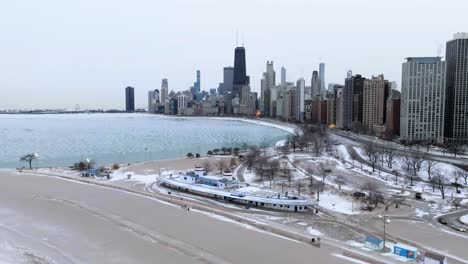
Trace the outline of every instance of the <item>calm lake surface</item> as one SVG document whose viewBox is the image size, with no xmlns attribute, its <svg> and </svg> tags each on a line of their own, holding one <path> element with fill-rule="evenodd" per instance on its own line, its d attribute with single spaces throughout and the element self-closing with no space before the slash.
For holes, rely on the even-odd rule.
<svg viewBox="0 0 468 264">
<path fill-rule="evenodd" d="M 106 164 L 116 162 L 133 162 L 147 160 L 165 159 L 185 156 L 188 152 L 204 154 L 211 149 L 225 147 L 240 147 L 245 143 L 252 145 L 258 145 L 263 144 L 272 145 L 288 136 L 287 132 L 277 128 L 239 121 L 204 118 L 188 118 L 160 116 L 145 114 L 65 114 L 61 115 L 0 115 L 0 168 L 13 168 L 28 165 L 19 161 L 20 156 L 27 153 L 37 153 L 40 157 L 32 163 L 34 167 L 41 167 L 70 165 L 81 160 L 88 158 L 95 160 L 97 164 Z"/>
</svg>

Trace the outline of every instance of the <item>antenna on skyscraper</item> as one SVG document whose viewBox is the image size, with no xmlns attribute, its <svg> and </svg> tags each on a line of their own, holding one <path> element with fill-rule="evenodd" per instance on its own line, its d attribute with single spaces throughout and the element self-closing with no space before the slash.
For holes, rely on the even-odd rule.
<svg viewBox="0 0 468 264">
<path fill-rule="evenodd" d="M 238 47 L 238 30 L 236 30 L 236 47 Z"/>
<path fill-rule="evenodd" d="M 244 33 L 242 33 L 242 47 L 244 47 Z"/>
</svg>

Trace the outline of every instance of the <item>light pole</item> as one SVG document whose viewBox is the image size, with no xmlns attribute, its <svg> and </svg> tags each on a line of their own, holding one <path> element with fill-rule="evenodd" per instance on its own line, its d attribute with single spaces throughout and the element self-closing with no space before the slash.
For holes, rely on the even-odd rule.
<svg viewBox="0 0 468 264">
<path fill-rule="evenodd" d="M 379 219 L 383 222 L 384 226 L 384 242 L 382 251 L 385 253 L 386 243 L 386 225 L 390 223 L 390 220 L 388 215 L 379 215 Z"/>
<path fill-rule="evenodd" d="M 147 159 L 146 156 L 147 158 L 147 147 L 145 147 L 145 160 L 144 161 L 148 160 Z"/>
</svg>

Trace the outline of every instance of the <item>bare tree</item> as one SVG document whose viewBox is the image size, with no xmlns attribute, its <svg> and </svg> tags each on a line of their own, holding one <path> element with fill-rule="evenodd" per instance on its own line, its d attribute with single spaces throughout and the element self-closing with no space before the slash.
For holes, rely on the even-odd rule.
<svg viewBox="0 0 468 264">
<path fill-rule="evenodd" d="M 257 159 L 254 165 L 256 171 L 259 176 L 260 176 L 262 182 L 263 180 L 263 178 L 268 175 L 270 170 L 268 161 L 266 157 L 262 157 L 262 158 Z"/>
<path fill-rule="evenodd" d="M 233 157 L 233 158 L 230 159 L 230 161 L 229 165 L 232 169 L 233 168 L 237 166 L 237 159 Z"/>
<path fill-rule="evenodd" d="M 445 198 L 446 185 L 449 184 L 448 176 L 447 176 L 445 171 L 442 171 L 438 170 L 434 178 L 438 188 L 439 189 L 441 193 L 442 199 L 446 199 Z"/>
<path fill-rule="evenodd" d="M 322 177 L 322 180 L 325 184 L 325 180 L 328 175 L 332 172 L 332 167 L 328 161 L 324 163 L 320 163 L 318 167 L 318 172 L 321 177 Z"/>
<path fill-rule="evenodd" d="M 339 190 L 341 190 L 341 186 L 345 184 L 346 183 L 344 175 L 340 174 L 336 176 L 334 180 L 335 183 L 338 184 Z"/>
<path fill-rule="evenodd" d="M 301 181 L 303 180 L 300 180 L 296 181 L 294 185 L 295 185 L 295 188 L 298 194 L 299 197 L 302 191 L 303 193 L 305 186 L 305 184 Z"/>
<path fill-rule="evenodd" d="M 277 173 L 280 169 L 280 164 L 278 160 L 279 159 L 273 159 L 268 162 L 269 173 L 268 176 L 270 183 L 270 190 L 272 187 L 272 182 L 274 179 Z"/>
<path fill-rule="evenodd" d="M 431 181 L 432 173 L 433 171 L 437 169 L 436 165 L 437 163 L 436 161 L 429 159 L 428 158 L 425 162 L 425 167 L 428 174 L 429 181 L 430 179 Z"/>
<path fill-rule="evenodd" d="M 413 161 L 414 165 L 417 170 L 417 172 L 419 172 L 426 159 L 426 157 L 425 156 L 421 154 L 417 154 L 417 155 L 413 157 Z"/>
<path fill-rule="evenodd" d="M 450 144 L 448 148 L 448 151 L 453 154 L 456 159 L 457 155 L 460 155 L 464 153 L 463 145 L 455 143 L 451 144 Z"/>
<path fill-rule="evenodd" d="M 309 180 L 309 186 L 310 192 L 311 194 L 313 193 L 314 181 L 315 183 L 314 174 L 314 169 L 310 166 L 309 166 L 305 168 L 306 174 L 308 176 Z"/>
<path fill-rule="evenodd" d="M 456 189 L 456 192 L 459 193 L 459 188 L 461 184 L 459 182 L 463 177 L 463 172 L 458 170 L 451 172 L 451 176 L 452 182 Z"/>
<path fill-rule="evenodd" d="M 464 180 L 465 185 L 467 185 L 468 183 L 467 184 L 468 176 L 468 171 L 463 170 L 462 173 L 462 177 Z"/>
<path fill-rule="evenodd" d="M 373 143 L 375 142 L 369 142 L 365 144 L 365 150 L 366 156 L 367 156 L 370 163 L 371 163 L 372 171 L 375 172 L 376 163 L 377 163 L 379 155 L 378 156 L 378 151 L 376 145 Z"/>
<path fill-rule="evenodd" d="M 202 164 L 203 169 L 208 173 L 209 172 L 212 170 L 212 166 L 209 160 L 205 160 Z"/>
<path fill-rule="evenodd" d="M 219 171 L 219 173 L 223 173 L 223 171 L 227 166 L 227 165 L 224 159 L 219 159 L 218 161 L 217 159 L 216 166 Z"/>
<path fill-rule="evenodd" d="M 33 153 L 28 153 L 30 154 L 26 154 L 20 157 L 20 161 L 25 162 L 27 162 L 29 165 L 29 169 L 32 169 L 32 161 L 36 159 L 37 159 L 37 154 Z"/>
<path fill-rule="evenodd" d="M 391 169 L 393 165 L 395 162 L 395 153 L 393 149 L 389 148 L 384 148 L 384 155 L 385 161 L 387 165 L 387 167 Z"/>
<path fill-rule="evenodd" d="M 258 147 L 254 146 L 250 147 L 249 151 L 246 155 L 246 162 L 248 169 L 249 167 L 250 173 L 255 161 L 259 158 L 260 154 L 260 151 Z"/>
<path fill-rule="evenodd" d="M 391 196 L 384 200 L 383 203 L 385 207 L 385 211 L 388 211 L 389 207 L 393 205 L 395 205 L 395 208 L 399 208 L 399 207 L 405 200 L 405 198 L 401 196 Z"/>
<path fill-rule="evenodd" d="M 281 167 L 282 177 L 285 178 L 288 182 L 288 186 L 291 187 L 291 183 L 293 178 L 287 162 L 283 162 L 281 165 Z"/>
<path fill-rule="evenodd" d="M 379 189 L 378 185 L 375 182 L 371 181 L 367 181 L 361 186 L 361 190 L 362 190 L 368 193 L 368 196 L 372 198 L 372 196 L 376 193 L 378 193 Z"/>
</svg>

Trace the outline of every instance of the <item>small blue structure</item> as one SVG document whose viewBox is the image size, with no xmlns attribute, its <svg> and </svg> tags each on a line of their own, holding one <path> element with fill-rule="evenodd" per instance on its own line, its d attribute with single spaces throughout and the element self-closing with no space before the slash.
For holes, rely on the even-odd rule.
<svg viewBox="0 0 468 264">
<path fill-rule="evenodd" d="M 383 240 L 379 238 L 373 236 L 367 236 L 364 242 L 365 246 L 365 247 L 374 250 L 382 250 L 384 245 L 383 244 Z"/>
<path fill-rule="evenodd" d="M 398 243 L 394 245 L 394 248 L 393 253 L 399 256 L 405 257 L 406 258 L 415 260 L 417 256 L 418 249 L 414 247 L 407 245 L 399 243 Z"/>
<path fill-rule="evenodd" d="M 95 169 L 89 169 L 87 170 L 83 172 L 82 172 L 81 176 L 84 177 L 94 177 L 98 175 L 98 171 Z"/>
</svg>

